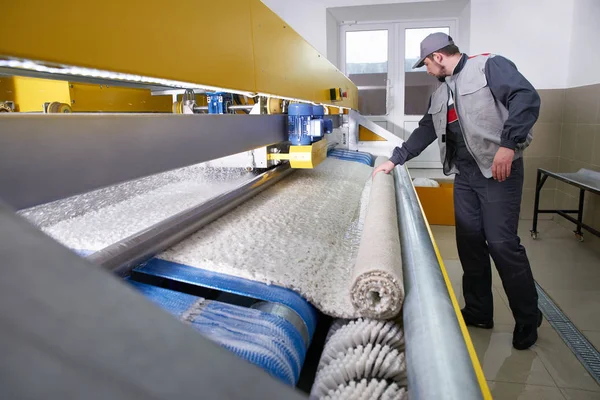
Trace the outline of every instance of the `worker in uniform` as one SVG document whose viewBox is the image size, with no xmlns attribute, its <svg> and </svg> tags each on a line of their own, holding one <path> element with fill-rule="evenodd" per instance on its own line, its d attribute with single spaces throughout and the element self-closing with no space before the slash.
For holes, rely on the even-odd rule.
<svg viewBox="0 0 600 400">
<path fill-rule="evenodd" d="M 421 57 L 413 68 L 419 68 L 425 65 L 429 74 L 438 78 L 442 84 L 430 97 L 428 111 L 420 121 L 419 126 L 401 146 L 395 148 L 390 159 L 375 170 L 373 174 L 383 171 L 388 174 L 397 165 L 401 165 L 417 156 L 438 138 L 444 174 L 455 174 L 454 197 L 457 247 L 463 270 L 463 291 L 465 306 L 461 311 L 467 325 L 488 329 L 493 329 L 493 305 L 490 254 L 493 259 L 502 281 L 516 323 L 513 335 L 513 347 L 520 350 L 527 349 L 535 343 L 542 316 L 538 306 L 538 298 L 528 257 L 517 233 L 524 176 L 523 153 L 532 140 L 532 128 L 539 115 L 540 99 L 536 91 L 511 61 L 498 55 L 484 54 L 471 57 L 461 53 L 450 36 L 443 33 L 433 33 L 424 39 L 420 44 Z"/>
</svg>

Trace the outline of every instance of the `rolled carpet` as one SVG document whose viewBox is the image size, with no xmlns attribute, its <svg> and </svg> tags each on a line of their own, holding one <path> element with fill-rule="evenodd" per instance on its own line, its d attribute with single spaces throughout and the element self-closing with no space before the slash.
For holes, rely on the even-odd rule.
<svg viewBox="0 0 600 400">
<path fill-rule="evenodd" d="M 400 312 L 404 297 L 404 291 L 402 273 L 401 250 L 398 230 L 393 176 L 380 172 L 373 178 L 368 206 L 357 256 L 353 272 L 350 294 L 352 304 L 359 315 L 372 318 L 387 319 L 394 317 Z M 375 164 L 376 168 L 388 159 L 384 157 L 378 157 Z"/>
</svg>

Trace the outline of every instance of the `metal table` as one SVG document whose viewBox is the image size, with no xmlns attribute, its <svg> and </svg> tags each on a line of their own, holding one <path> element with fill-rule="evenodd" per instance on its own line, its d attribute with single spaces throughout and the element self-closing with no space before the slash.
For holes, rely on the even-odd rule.
<svg viewBox="0 0 600 400">
<path fill-rule="evenodd" d="M 584 195 L 586 191 L 600 195 L 600 172 L 594 171 L 587 169 L 581 169 L 574 173 L 558 173 L 552 172 L 539 168 L 537 174 L 536 189 L 532 230 L 530 231 L 532 239 L 537 239 L 538 235 L 537 227 L 538 217 L 538 213 L 555 213 L 560 215 L 575 224 L 577 228 L 574 232 L 579 240 L 583 242 L 583 235 L 582 228 L 595 235 L 600 237 L 600 232 L 583 222 Z M 539 210 L 539 204 L 540 192 L 548 177 L 552 177 L 568 184 L 578 187 L 580 190 L 578 210 Z M 577 214 L 577 220 L 572 216 L 567 214 Z"/>
</svg>

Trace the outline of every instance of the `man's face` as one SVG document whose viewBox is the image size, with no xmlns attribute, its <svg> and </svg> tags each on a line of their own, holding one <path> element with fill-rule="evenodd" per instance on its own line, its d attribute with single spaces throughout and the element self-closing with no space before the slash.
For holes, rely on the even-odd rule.
<svg viewBox="0 0 600 400">
<path fill-rule="evenodd" d="M 437 78 L 443 78 L 449 75 L 448 74 L 445 67 L 436 60 L 436 58 L 441 58 L 438 54 L 434 53 L 432 58 L 425 58 L 424 63 L 427 69 L 427 73 Z"/>
</svg>

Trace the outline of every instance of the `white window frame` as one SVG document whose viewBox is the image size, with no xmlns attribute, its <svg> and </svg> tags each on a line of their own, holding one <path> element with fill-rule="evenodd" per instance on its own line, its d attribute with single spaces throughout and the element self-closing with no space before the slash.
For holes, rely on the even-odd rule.
<svg viewBox="0 0 600 400">
<path fill-rule="evenodd" d="M 450 36 L 456 39 L 459 33 L 459 23 L 458 18 L 440 18 L 438 19 L 422 19 L 362 22 L 342 23 L 339 30 L 340 39 L 339 43 L 340 47 L 338 64 L 342 72 L 346 75 L 346 33 L 352 31 L 388 30 L 388 69 L 387 114 L 379 116 L 366 116 L 371 120 L 381 125 L 386 124 L 391 132 L 406 141 L 411 132 L 406 132 L 405 127 L 406 122 L 412 123 L 420 121 L 423 115 L 404 115 L 405 99 L 405 76 L 404 65 L 405 43 L 405 29 L 420 28 L 435 28 L 447 25 L 450 29 Z M 418 157 L 407 164 L 412 168 L 442 168 L 441 161 L 421 161 Z M 434 154 L 431 147 L 424 152 L 423 156 Z M 433 143 L 430 147 L 436 146 Z"/>
<path fill-rule="evenodd" d="M 419 121 L 424 116 L 420 115 L 404 115 L 405 101 L 405 91 L 404 93 L 405 83 L 404 58 L 405 52 L 405 37 L 404 32 L 406 29 L 425 28 L 437 28 L 441 26 L 448 26 L 450 29 L 450 35 L 453 39 L 457 37 L 457 19 L 446 19 L 442 20 L 434 20 L 418 21 L 402 22 L 398 23 L 397 41 L 403 43 L 398 43 L 398 57 L 396 60 L 396 65 L 401 66 L 401 72 L 397 82 L 397 90 L 394 95 L 398 96 L 396 102 L 398 106 L 398 113 L 402 116 L 404 121 Z"/>
<path fill-rule="evenodd" d="M 388 32 L 388 57 L 387 62 L 388 66 L 387 71 L 388 76 L 386 86 L 387 86 L 386 95 L 386 113 L 382 115 L 366 116 L 375 122 L 380 122 L 387 121 L 387 118 L 390 114 L 390 110 L 393 109 L 393 104 L 391 104 L 391 82 L 394 81 L 396 72 L 393 67 L 393 60 L 395 56 L 396 40 L 397 35 L 395 25 L 390 23 L 362 24 L 345 25 L 341 25 L 340 30 L 340 44 L 339 61 L 340 69 L 347 77 L 346 68 L 346 33 L 349 32 L 387 30 Z"/>
</svg>

